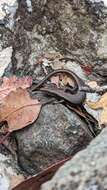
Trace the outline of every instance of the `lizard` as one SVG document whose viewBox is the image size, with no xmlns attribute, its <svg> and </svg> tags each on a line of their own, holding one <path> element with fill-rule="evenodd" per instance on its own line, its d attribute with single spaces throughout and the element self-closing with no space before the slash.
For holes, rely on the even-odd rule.
<svg viewBox="0 0 107 190">
<path fill-rule="evenodd" d="M 85 101 L 86 97 L 86 91 L 82 91 L 81 89 L 86 86 L 87 88 L 87 86 L 83 80 L 72 71 L 71 70 L 63 69 L 57 69 L 50 73 L 44 78 L 33 86 L 32 90 L 35 91 L 39 89 L 37 88 L 41 88 L 39 90 L 47 94 L 48 95 L 54 96 L 54 97 L 59 99 L 63 101 L 62 103 L 67 106 L 73 106 L 73 107 L 77 106 L 77 107 L 81 105 L 82 107 L 82 105 Z M 65 89 L 61 88 L 53 87 L 42 87 L 44 83 L 54 75 L 58 74 L 60 73 L 65 73 L 70 76 L 73 80 L 75 85 L 74 88 L 66 87 Z M 93 136 L 94 135 L 95 137 L 95 134 L 92 129 L 87 129 L 89 134 L 89 135 Z M 83 107 L 82 108 L 83 110 Z"/>
<path fill-rule="evenodd" d="M 71 70 L 63 69 L 57 69 L 50 73 L 43 79 L 37 84 L 32 87 L 32 91 L 36 91 L 39 87 L 41 89 L 39 90 L 48 94 L 56 96 L 56 97 L 68 102 L 70 104 L 76 105 L 80 105 L 85 101 L 86 97 L 86 92 L 80 90 L 82 86 L 85 86 L 85 82 L 78 76 L 72 71 Z M 53 88 L 42 88 L 43 84 L 49 79 L 53 76 L 57 74 L 59 74 L 62 73 L 66 74 L 70 76 L 70 78 L 72 78 L 74 82 L 74 86 L 73 88 L 67 87 L 66 86 L 65 90 L 60 88 L 55 87 Z"/>
</svg>

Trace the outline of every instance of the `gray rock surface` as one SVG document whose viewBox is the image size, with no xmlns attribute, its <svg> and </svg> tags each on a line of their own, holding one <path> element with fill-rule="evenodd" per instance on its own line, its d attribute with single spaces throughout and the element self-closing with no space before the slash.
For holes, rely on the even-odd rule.
<svg viewBox="0 0 107 190">
<path fill-rule="evenodd" d="M 70 111 L 65 107 L 62 105 L 59 104 L 55 105 L 47 105 L 43 107 L 38 119 L 35 123 L 24 129 L 16 132 L 16 135 L 18 147 L 18 154 L 20 166 L 28 173 L 30 174 L 34 174 L 42 170 L 53 163 L 54 163 L 59 160 L 63 159 L 69 156 L 73 155 L 80 150 L 86 147 L 88 143 L 92 140 L 92 138 L 87 131 L 87 125 L 74 113 Z"/>
<path fill-rule="evenodd" d="M 49 54 L 51 51 L 63 53 L 61 54 L 70 56 L 75 60 L 73 61 L 82 65 L 98 65 L 97 56 L 102 60 L 102 64 L 104 64 L 103 60 L 106 55 L 106 43 L 103 42 L 106 36 L 106 9 L 101 1 L 92 1 L 88 0 L 78 1 L 79 0 L 69 1 L 65 0 L 57 1 L 49 0 L 51 1 L 43 0 L 37 0 L 39 1 L 31 0 L 21 0 L 23 1 L 10 0 L 7 2 L 6 0 L 2 0 L 0 3 L 0 31 L 1 37 L 3 36 L 2 42 L 0 42 L 0 47 L 1 49 L 5 47 L 12 46 L 13 50 L 12 57 L 12 67 L 8 69 L 10 73 L 12 70 L 14 74 L 20 75 L 24 75 L 28 74 L 35 77 L 36 75 L 36 70 L 38 69 L 37 60 L 42 55 L 48 52 Z M 75 10 L 76 6 L 78 8 Z M 104 47 L 101 46 L 104 44 Z"/>
<path fill-rule="evenodd" d="M 18 177 L 19 177 L 20 171 L 14 159 L 11 155 L 8 154 L 7 156 L 0 153 L 0 190 L 11 190 L 13 186 L 17 185 L 14 183 L 18 182 Z M 19 183 L 22 181 L 23 180 L 24 180 L 24 176 L 22 175 L 20 175 L 20 178 L 21 176 Z M 17 179 L 15 182 L 14 178 L 16 178 Z M 21 179 L 21 177 L 22 179 L 21 181 Z"/>
<path fill-rule="evenodd" d="M 48 182 L 41 187 L 41 190 L 88 190 L 106 190 L 107 188 L 107 128 L 105 128 L 98 137 L 95 138 L 85 150 L 81 151 L 63 166 L 59 169 L 59 170 L 55 175 L 52 180 Z"/>
<path fill-rule="evenodd" d="M 51 1 L 41 0 L 36 1 L 32 0 L 32 4 L 28 1 L 22 0 L 24 1 L 19 1 L 19 4 L 16 16 L 14 31 L 14 43 L 13 41 L 14 50 L 12 58 L 13 62 L 14 73 L 23 74 L 29 73 L 30 75 L 35 76 L 35 71 L 37 68 L 37 58 L 46 53 L 51 51 L 60 52 L 65 55 L 72 55 L 73 59 L 77 58 L 80 64 L 89 65 L 87 64 L 95 65 L 96 61 L 97 41 L 99 37 L 99 33 L 96 28 L 103 24 L 103 18 L 100 14 L 103 8 L 99 5 L 94 9 L 91 3 L 88 5 L 87 1 L 83 0 L 84 1 L 79 1 L 78 10 L 75 11 L 76 1 L 69 1 L 65 0 L 57 1 L 49 0 Z M 29 13 L 28 7 L 32 10 Z M 99 19 L 99 14 L 100 16 L 101 19 Z"/>
<path fill-rule="evenodd" d="M 14 17 L 16 13 L 17 7 L 18 9 L 18 4 L 17 0 L 7 0 L 9 1 L 5 0 L 1 0 L 0 3 L 0 22 L 2 26 L 3 24 L 8 28 L 11 30 L 13 30 L 14 25 L 14 21 L 15 21 Z"/>
<path fill-rule="evenodd" d="M 107 59 L 107 32 L 106 29 L 102 35 L 102 37 L 99 42 L 99 46 L 98 49 L 97 54 L 100 59 Z"/>
<path fill-rule="evenodd" d="M 5 70 L 11 62 L 12 51 L 12 47 L 8 47 L 6 48 L 1 51 L 0 52 L 0 77 L 3 76 Z"/>
</svg>

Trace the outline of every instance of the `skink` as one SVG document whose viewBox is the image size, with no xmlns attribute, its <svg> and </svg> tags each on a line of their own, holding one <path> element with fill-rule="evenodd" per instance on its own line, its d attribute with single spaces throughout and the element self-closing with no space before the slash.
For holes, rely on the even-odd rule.
<svg viewBox="0 0 107 190">
<path fill-rule="evenodd" d="M 32 88 L 32 91 L 36 91 L 39 87 L 41 92 L 42 91 L 53 96 L 54 94 L 54 98 L 56 95 L 56 97 L 68 102 L 69 103 L 73 105 L 78 105 L 82 104 L 85 100 L 86 96 L 86 92 L 80 90 L 81 86 L 84 86 L 85 84 L 83 80 L 78 77 L 75 73 L 69 70 L 65 69 L 60 69 L 56 70 L 50 73 L 42 80 L 36 85 L 35 84 Z M 74 85 L 73 89 L 71 88 L 72 89 L 67 91 L 69 92 L 64 91 L 64 89 L 58 88 L 54 88 L 56 87 L 52 88 L 51 87 L 49 88 L 41 88 L 45 82 L 53 76 L 57 74 L 59 74 L 62 73 L 69 75 L 69 77 L 73 79 L 74 83 Z"/>
</svg>

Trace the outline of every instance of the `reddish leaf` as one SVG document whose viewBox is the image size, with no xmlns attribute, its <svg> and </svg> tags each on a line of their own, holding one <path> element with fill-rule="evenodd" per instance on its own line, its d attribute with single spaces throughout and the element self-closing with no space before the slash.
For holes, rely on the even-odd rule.
<svg viewBox="0 0 107 190">
<path fill-rule="evenodd" d="M 40 190 L 40 186 L 47 181 L 51 179 L 60 166 L 61 166 L 67 161 L 71 159 L 70 157 L 67 158 L 62 160 L 52 165 L 46 169 L 42 172 L 41 172 L 37 175 L 30 178 L 26 180 L 11 190 Z"/>
<path fill-rule="evenodd" d="M 92 67 L 88 65 L 83 65 L 81 66 L 84 71 L 85 71 L 86 75 L 90 75 L 92 72 Z"/>
<path fill-rule="evenodd" d="M 22 87 L 20 88 L 25 89 L 31 86 L 32 82 L 32 81 L 31 77 L 16 78 L 18 77 L 15 76 L 13 76 L 9 78 L 5 77 L 3 78 L 3 82 L 1 86 L 0 87 L 0 101 L 5 97 L 12 91 L 15 91 L 16 89 Z"/>
<path fill-rule="evenodd" d="M 16 90 L 18 91 L 13 92 L 9 92 L 11 93 L 3 99 L 1 104 L 0 107 L 0 122 L 5 121 L 7 121 L 9 128 L 9 132 L 11 132 L 22 128 L 34 122 L 37 118 L 41 108 L 41 104 L 35 99 L 31 99 L 30 95 L 29 94 L 26 89 L 22 89 L 20 88 Z"/>
</svg>

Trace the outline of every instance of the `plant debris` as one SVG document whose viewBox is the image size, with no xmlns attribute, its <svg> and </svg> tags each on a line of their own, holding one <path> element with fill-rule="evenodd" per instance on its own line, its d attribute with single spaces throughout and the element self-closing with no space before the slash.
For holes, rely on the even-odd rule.
<svg viewBox="0 0 107 190">
<path fill-rule="evenodd" d="M 92 109 L 97 110 L 98 109 L 102 109 L 101 116 L 100 114 L 99 120 L 100 121 L 98 121 L 100 126 L 103 125 L 107 124 L 107 92 L 105 93 L 104 93 L 98 101 L 94 102 L 88 101 L 86 102 L 88 106 Z"/>
<path fill-rule="evenodd" d="M 25 89 L 31 86 L 32 84 L 32 78 L 28 76 L 26 77 L 18 78 L 15 76 L 13 76 L 9 78 L 5 77 L 1 78 L 2 83 L 0 87 L 0 101 L 2 101 L 2 99 L 6 97 L 11 91 L 15 91 L 18 87 L 19 88 Z"/>
<path fill-rule="evenodd" d="M 11 93 L 3 99 L 1 104 L 0 107 L 0 122 L 5 121 L 7 121 L 9 129 L 9 132 L 15 131 L 19 129 L 23 128 L 32 123 L 36 120 L 40 111 L 41 107 L 41 106 L 40 102 L 36 99 L 32 99 L 26 89 L 24 89 L 18 88 L 17 91 L 13 92 L 9 92 Z"/>
</svg>

